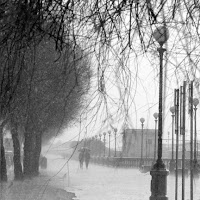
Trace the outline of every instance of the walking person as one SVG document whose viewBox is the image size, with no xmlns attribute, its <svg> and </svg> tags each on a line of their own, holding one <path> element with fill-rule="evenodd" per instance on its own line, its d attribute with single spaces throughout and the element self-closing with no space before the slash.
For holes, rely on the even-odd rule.
<svg viewBox="0 0 200 200">
<path fill-rule="evenodd" d="M 82 149 L 79 154 L 79 160 L 80 168 L 83 169 L 84 155 L 84 151 Z"/>
<path fill-rule="evenodd" d="M 85 164 L 87 169 L 88 169 L 88 167 L 90 159 L 90 154 L 89 150 L 85 150 L 84 155 Z"/>
</svg>

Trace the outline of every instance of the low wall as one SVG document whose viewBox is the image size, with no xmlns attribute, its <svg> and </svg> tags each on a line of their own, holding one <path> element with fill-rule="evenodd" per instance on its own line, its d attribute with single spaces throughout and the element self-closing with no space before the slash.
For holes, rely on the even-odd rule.
<svg viewBox="0 0 200 200">
<path fill-rule="evenodd" d="M 141 158 L 122 157 L 91 157 L 91 161 L 92 163 L 102 165 L 116 167 L 134 168 L 139 168 L 140 163 L 141 159 Z M 143 161 L 144 165 L 146 165 L 150 166 L 154 163 L 154 159 L 152 158 L 144 158 Z M 165 158 L 164 157 L 163 161 L 168 169 L 169 169 L 169 164 L 171 159 Z M 190 160 L 186 159 L 185 162 L 186 163 L 185 166 L 189 168 L 189 166 Z M 181 167 L 182 160 L 180 158 L 178 161 L 178 166 Z"/>
</svg>

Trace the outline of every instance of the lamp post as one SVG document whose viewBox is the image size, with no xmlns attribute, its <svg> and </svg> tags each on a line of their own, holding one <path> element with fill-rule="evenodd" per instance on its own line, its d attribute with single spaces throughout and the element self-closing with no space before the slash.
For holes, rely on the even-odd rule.
<svg viewBox="0 0 200 200">
<path fill-rule="evenodd" d="M 101 138 L 102 134 L 99 134 L 100 142 L 100 158 L 101 156 Z"/>
<path fill-rule="evenodd" d="M 194 167 L 197 167 L 197 132 L 196 121 L 196 117 L 197 105 L 199 104 L 199 100 L 196 98 L 193 99 L 194 111 L 194 129 L 195 127 L 194 135 L 195 133 L 194 138 Z"/>
<path fill-rule="evenodd" d="M 172 113 L 171 117 L 172 115 L 172 154 L 170 162 L 169 170 L 172 171 L 174 171 L 175 167 L 174 152 L 174 124 L 175 110 L 175 106 L 171 106 L 173 107 L 170 107 L 170 112 Z"/>
<path fill-rule="evenodd" d="M 145 119 L 144 118 L 140 118 L 141 126 L 142 126 L 142 130 L 141 143 L 141 155 L 140 164 L 140 168 L 143 164 L 143 128 Z"/>
<path fill-rule="evenodd" d="M 108 155 L 110 158 L 110 143 L 111 131 L 108 131 L 109 141 L 109 155 Z"/>
<path fill-rule="evenodd" d="M 146 147 L 145 145 L 146 153 L 146 162 L 147 160 L 147 156 L 148 146 L 147 135 L 147 131 L 145 135 L 146 135 Z"/>
<path fill-rule="evenodd" d="M 106 145 L 105 147 L 106 138 L 105 140 L 106 133 L 105 132 L 103 133 L 104 139 L 104 156 L 105 158 L 105 153 Z"/>
<path fill-rule="evenodd" d="M 156 146 L 157 138 L 157 125 L 158 117 L 158 113 L 154 113 L 153 115 L 155 119 L 155 134 L 154 147 L 154 163 L 156 159 L 156 148 L 157 144 Z"/>
<path fill-rule="evenodd" d="M 167 189 L 167 176 L 169 173 L 166 169 L 165 165 L 162 159 L 162 137 L 163 133 L 162 120 L 162 109 L 163 105 L 162 101 L 163 101 L 162 97 L 163 93 L 163 55 L 166 50 L 167 49 L 163 48 L 163 44 L 168 40 L 169 36 L 169 32 L 166 26 L 161 26 L 163 27 L 159 27 L 153 32 L 153 36 L 160 46 L 157 50 L 158 50 L 160 61 L 159 72 L 159 107 L 158 128 L 158 157 L 150 172 L 151 176 L 152 176 L 151 185 L 151 193 L 150 200 L 167 200 L 168 198 L 166 197 Z"/>
<path fill-rule="evenodd" d="M 115 152 L 114 157 L 116 157 L 116 140 L 117 128 L 114 128 L 115 140 Z"/>
</svg>

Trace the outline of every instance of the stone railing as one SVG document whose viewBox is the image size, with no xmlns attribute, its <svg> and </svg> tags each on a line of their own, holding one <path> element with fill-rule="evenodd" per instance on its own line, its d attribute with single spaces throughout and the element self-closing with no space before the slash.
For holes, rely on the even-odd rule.
<svg viewBox="0 0 200 200">
<path fill-rule="evenodd" d="M 115 167 L 133 168 L 139 168 L 141 160 L 141 158 L 122 157 L 93 157 L 92 155 L 91 160 L 91 162 L 95 164 L 108 166 Z M 151 166 L 154 162 L 154 159 L 152 158 L 144 158 L 143 160 L 143 164 L 147 166 Z M 171 159 L 167 158 L 163 158 L 163 162 L 164 162 L 167 168 L 169 168 L 169 164 Z M 189 159 L 187 159 L 185 160 L 186 166 L 190 167 L 189 166 L 189 162 L 190 163 Z M 178 162 L 179 167 L 181 167 L 181 159 L 179 159 Z"/>
</svg>

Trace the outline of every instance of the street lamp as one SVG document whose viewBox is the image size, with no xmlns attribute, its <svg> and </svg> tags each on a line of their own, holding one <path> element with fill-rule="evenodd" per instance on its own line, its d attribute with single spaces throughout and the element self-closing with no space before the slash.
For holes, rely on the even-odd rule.
<svg viewBox="0 0 200 200">
<path fill-rule="evenodd" d="M 158 128 L 158 157 L 150 172 L 151 176 L 152 176 L 151 185 L 151 193 L 150 200 L 167 200 L 166 194 L 167 190 L 167 176 L 169 173 L 166 169 L 165 165 L 162 159 L 162 134 L 163 130 L 162 123 L 162 110 L 163 104 L 162 100 L 163 88 L 163 55 L 166 50 L 167 49 L 163 48 L 163 44 L 168 40 L 169 36 L 169 32 L 166 26 L 160 26 L 162 27 L 158 27 L 153 33 L 153 36 L 160 46 L 161 47 L 157 48 L 159 55 L 160 61 L 159 72 L 159 107 Z"/>
<path fill-rule="evenodd" d="M 194 146 L 194 162 L 196 168 L 197 160 L 197 132 L 196 121 L 196 117 L 197 105 L 199 104 L 199 100 L 196 98 L 193 99 L 194 111 L 194 125 L 195 131 Z"/>
<path fill-rule="evenodd" d="M 100 142 L 100 158 L 101 156 L 101 138 L 102 134 L 99 134 Z"/>
<path fill-rule="evenodd" d="M 143 118 L 141 118 L 140 121 L 142 126 L 142 130 L 141 143 L 141 154 L 140 167 L 143 165 L 143 128 L 145 119 Z"/>
<path fill-rule="evenodd" d="M 114 157 L 116 157 L 116 140 L 117 128 L 114 128 L 115 140 L 115 152 Z"/>
<path fill-rule="evenodd" d="M 157 140 L 157 125 L 158 117 L 158 113 L 154 113 L 153 115 L 155 119 L 155 134 L 154 147 L 154 163 L 156 159 L 156 148 L 157 144 L 156 146 Z"/>
<path fill-rule="evenodd" d="M 147 135 L 147 131 L 145 135 L 146 135 L 146 148 L 145 146 L 146 150 L 146 162 L 147 160 L 147 152 L 148 148 Z"/>
<path fill-rule="evenodd" d="M 106 145 L 105 147 L 106 138 L 105 140 L 106 133 L 105 132 L 103 133 L 104 137 L 104 156 L 105 158 L 105 153 Z"/>
<path fill-rule="evenodd" d="M 175 166 L 174 153 L 174 124 L 175 110 L 175 106 L 171 106 L 173 107 L 170 107 L 170 112 L 172 113 L 171 117 L 172 115 L 172 157 L 171 157 L 169 169 L 170 171 L 174 171 Z"/>
<path fill-rule="evenodd" d="M 108 133 L 109 139 L 109 155 L 108 155 L 110 158 L 110 143 L 111 131 L 109 129 Z"/>
</svg>

